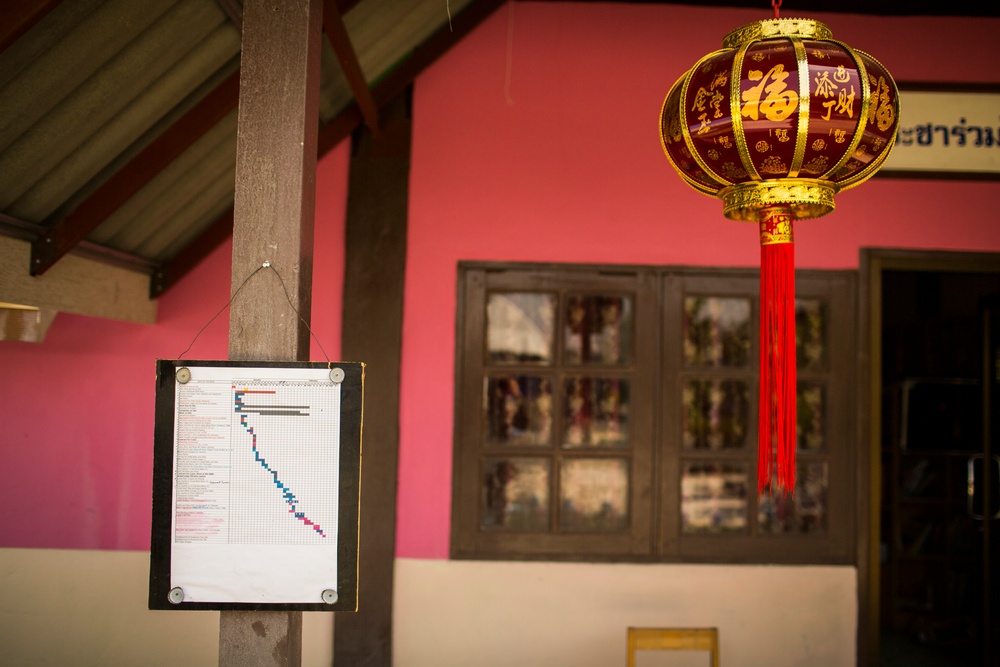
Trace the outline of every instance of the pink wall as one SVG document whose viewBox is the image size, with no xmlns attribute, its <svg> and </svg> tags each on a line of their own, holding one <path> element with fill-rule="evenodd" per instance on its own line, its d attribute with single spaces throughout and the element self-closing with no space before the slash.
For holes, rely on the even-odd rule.
<svg viewBox="0 0 1000 667">
<path fill-rule="evenodd" d="M 148 550 L 151 506 L 154 362 L 158 358 L 177 358 L 230 298 L 231 242 L 226 242 L 160 299 L 156 326 L 125 323 L 68 314 L 58 314 L 43 344 L 0 343 L 0 450 L 4 462 L 0 498 L 0 546 Z M 343 233 L 348 149 L 345 143 L 319 164 L 315 239 L 317 249 L 314 274 L 313 329 L 332 360 L 339 354 L 343 255 Z M 225 359 L 227 355 L 228 309 L 206 328 L 184 359 Z M 313 342 L 312 359 L 324 359 Z"/>
<path fill-rule="evenodd" d="M 759 252 L 754 228 L 722 219 L 720 203 L 686 188 L 672 171 L 657 142 L 657 114 L 669 86 L 702 55 L 717 48 L 728 30 L 766 16 L 767 12 L 630 4 L 517 3 L 502 8 L 419 79 L 416 85 L 403 356 L 397 554 L 404 557 L 447 558 L 450 509 L 456 263 L 460 260 L 495 260 L 756 266 Z M 149 536 L 154 358 L 175 358 L 230 296 L 230 249 L 227 243 L 161 300 L 159 324 L 149 327 L 60 314 L 42 345 L 0 343 L 0 449 L 6 466 L 0 493 L 0 547 L 147 549 Z M 860 246 L 1000 250 L 1000 230 L 993 210 L 1000 184 L 877 180 L 839 196 L 835 214 L 796 227 L 798 266 L 820 268 L 856 268 Z M 837 38 L 873 54 L 900 80 L 1000 82 L 997 60 L 999 20 L 893 19 L 822 14 Z M 348 153 L 345 143 L 319 164 L 312 327 L 331 358 L 339 356 L 344 218 Z M 206 330 L 186 358 L 226 358 L 227 312 Z M 933 51 L 919 46 L 920 41 L 953 45 Z M 314 343 L 312 359 L 323 359 Z"/>
<path fill-rule="evenodd" d="M 458 260 L 492 260 L 756 266 L 759 256 L 755 227 L 724 220 L 719 202 L 685 187 L 665 159 L 657 137 L 658 112 L 669 87 L 700 57 L 719 47 L 726 32 L 769 15 L 764 11 L 625 4 L 529 3 L 507 4 L 423 75 L 416 84 L 402 379 L 401 436 L 397 554 L 404 557 L 447 558 L 449 545 L 456 268 Z M 814 268 L 855 268 L 861 246 L 1000 250 L 1000 231 L 994 210 L 1000 185 L 881 179 L 840 195 L 834 214 L 796 226 L 797 265 Z M 829 24 L 835 38 L 875 55 L 899 80 L 1000 82 L 1000 71 L 993 65 L 1000 56 L 995 36 L 1000 20 L 895 19 L 830 14 L 812 16 Z"/>
</svg>

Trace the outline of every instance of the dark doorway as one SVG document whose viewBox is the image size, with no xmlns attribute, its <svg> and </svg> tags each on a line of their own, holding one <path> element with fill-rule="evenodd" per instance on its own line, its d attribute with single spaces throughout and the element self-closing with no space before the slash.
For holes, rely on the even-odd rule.
<svg viewBox="0 0 1000 667">
<path fill-rule="evenodd" d="M 881 508 L 879 544 L 880 581 L 880 661 L 882 665 L 1000 666 L 996 636 L 999 602 L 995 562 L 1000 548 L 998 486 L 1000 405 L 1000 273 L 971 271 L 955 253 L 947 259 L 890 269 L 891 263 L 881 270 Z"/>
</svg>

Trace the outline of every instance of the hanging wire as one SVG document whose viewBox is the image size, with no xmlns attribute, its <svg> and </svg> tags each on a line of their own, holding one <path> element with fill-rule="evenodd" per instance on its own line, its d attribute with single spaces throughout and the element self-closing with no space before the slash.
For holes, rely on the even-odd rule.
<svg viewBox="0 0 1000 667">
<path fill-rule="evenodd" d="M 508 20 L 507 31 L 504 89 L 505 100 L 508 106 L 512 106 L 514 102 L 511 96 L 512 61 L 513 41 L 514 19 L 514 3 L 510 1 L 507 5 L 507 16 Z"/>
<path fill-rule="evenodd" d="M 782 4 L 782 0 L 772 0 L 771 4 L 774 10 L 774 18 L 777 19 L 779 18 L 779 10 Z"/>
<path fill-rule="evenodd" d="M 289 306 L 306 328 L 313 340 L 315 340 L 329 365 L 330 359 L 318 338 L 311 329 L 308 322 L 306 321 L 295 307 L 291 299 L 286 285 L 281 276 L 269 261 L 265 261 L 243 280 L 239 287 L 235 290 L 227 303 L 200 329 L 186 349 L 176 359 L 181 359 L 193 346 L 199 337 L 215 319 L 216 319 L 231 305 L 245 285 L 256 275 L 263 270 L 270 269 L 278 279 Z"/>
</svg>

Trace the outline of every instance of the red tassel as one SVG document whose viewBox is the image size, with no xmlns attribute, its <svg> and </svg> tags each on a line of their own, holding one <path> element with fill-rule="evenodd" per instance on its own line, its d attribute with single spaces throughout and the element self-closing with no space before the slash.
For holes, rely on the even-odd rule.
<svg viewBox="0 0 1000 667">
<path fill-rule="evenodd" d="M 784 493 L 794 493 L 795 484 L 796 426 L 796 373 L 794 271 L 794 257 L 791 214 L 788 208 L 776 206 L 761 211 L 760 346 L 760 367 L 758 453 L 758 494 L 766 489 L 773 494 L 772 482 L 773 466 L 776 450 L 777 466 L 776 486 Z"/>
</svg>

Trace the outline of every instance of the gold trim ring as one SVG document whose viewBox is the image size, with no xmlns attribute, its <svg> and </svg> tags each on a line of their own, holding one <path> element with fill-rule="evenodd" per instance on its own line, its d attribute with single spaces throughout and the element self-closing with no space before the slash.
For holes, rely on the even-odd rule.
<svg viewBox="0 0 1000 667">
<path fill-rule="evenodd" d="M 810 179 L 783 179 L 741 183 L 722 189 L 718 196 L 723 202 L 724 208 L 723 212 L 726 217 L 733 220 L 759 223 L 761 209 L 777 205 L 787 205 L 795 219 L 804 219 L 820 217 L 834 211 L 834 196 L 838 190 L 833 182 Z"/>
<path fill-rule="evenodd" d="M 824 24 L 813 19 L 797 18 L 779 18 L 759 21 L 740 27 L 726 35 L 723 41 L 723 48 L 736 48 L 749 41 L 768 39 L 776 37 L 795 37 L 824 40 L 832 38 L 832 31 Z"/>
</svg>

